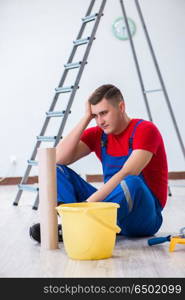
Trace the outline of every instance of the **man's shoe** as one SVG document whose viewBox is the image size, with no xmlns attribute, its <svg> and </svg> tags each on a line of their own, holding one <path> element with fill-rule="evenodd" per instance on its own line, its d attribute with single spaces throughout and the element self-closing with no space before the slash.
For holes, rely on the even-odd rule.
<svg viewBox="0 0 185 300">
<path fill-rule="evenodd" d="M 39 243 L 41 242 L 40 231 L 40 223 L 35 223 L 37 224 L 32 225 L 29 230 L 29 234 L 31 238 Z M 58 240 L 59 242 L 63 242 L 62 233 L 62 228 L 60 224 L 58 226 Z"/>
</svg>

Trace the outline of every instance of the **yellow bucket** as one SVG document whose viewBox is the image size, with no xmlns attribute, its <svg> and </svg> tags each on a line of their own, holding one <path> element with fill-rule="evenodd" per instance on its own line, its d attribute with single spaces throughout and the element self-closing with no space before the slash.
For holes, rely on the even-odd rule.
<svg viewBox="0 0 185 300">
<path fill-rule="evenodd" d="M 61 221 L 62 225 L 64 246 L 67 253 L 69 257 L 73 259 L 84 260 L 88 260 L 103 259 L 111 257 L 115 243 L 116 233 L 118 233 L 122 230 L 116 225 L 117 215 L 117 208 L 119 208 L 119 204 L 115 203 L 101 202 L 85 202 L 81 203 L 77 203 L 63 204 L 57 207 L 56 208 L 58 212 L 61 217 Z"/>
</svg>

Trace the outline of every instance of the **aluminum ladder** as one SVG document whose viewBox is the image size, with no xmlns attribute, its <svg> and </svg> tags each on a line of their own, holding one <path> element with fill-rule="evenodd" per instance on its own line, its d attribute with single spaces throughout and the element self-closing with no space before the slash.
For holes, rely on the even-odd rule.
<svg viewBox="0 0 185 300">
<path fill-rule="evenodd" d="M 20 199 L 23 191 L 32 191 L 36 192 L 36 198 L 34 204 L 32 208 L 37 210 L 39 203 L 39 190 L 38 186 L 26 184 L 32 167 L 38 165 L 38 161 L 35 161 L 36 156 L 38 147 L 40 146 L 41 142 L 53 142 L 53 147 L 57 147 L 56 146 L 61 138 L 67 119 L 69 115 L 72 104 L 77 90 L 79 88 L 79 84 L 84 68 L 87 63 L 87 59 L 93 42 L 95 38 L 95 36 L 106 2 L 106 0 L 102 0 L 98 12 L 91 15 L 95 0 L 91 0 L 89 7 L 85 16 L 82 20 L 82 24 L 79 32 L 75 41 L 73 41 L 73 46 L 72 51 L 67 62 L 64 66 L 64 71 L 58 86 L 55 90 L 55 94 L 48 112 L 46 112 L 46 118 L 40 133 L 37 137 L 37 141 L 30 159 L 27 162 L 28 164 L 24 175 L 21 180 L 21 182 L 18 186 L 18 191 L 15 199 L 12 205 L 18 205 Z M 49 121 L 54 117 L 58 117 L 62 118 L 62 120 L 58 132 L 56 136 L 46 136 L 44 135 L 49 124 Z M 64 93 L 68 93 L 70 94 L 68 102 L 65 111 L 54 111 L 59 96 Z M 67 75 L 69 71 L 76 68 L 79 68 L 74 84 L 70 86 L 65 86 L 64 83 L 66 79 Z M 86 48 L 82 60 L 78 62 L 73 62 L 73 59 L 78 48 L 78 47 L 86 44 Z M 95 22 L 90 36 L 83 38 L 83 34 L 86 26 L 90 22 Z"/>
<path fill-rule="evenodd" d="M 123 0 L 120 0 L 121 9 L 123 14 L 123 16 L 127 31 L 131 49 L 132 51 L 133 57 L 135 64 L 140 85 L 144 100 L 148 117 L 150 121 L 153 121 L 151 111 L 150 109 L 147 95 L 150 93 L 162 92 L 168 108 L 176 133 L 184 158 L 185 158 L 185 147 L 178 127 L 177 123 L 169 98 L 163 78 L 159 67 L 158 61 L 157 61 L 148 31 L 146 25 L 141 9 L 140 5 L 138 0 L 134 0 L 135 2 L 136 7 L 143 29 L 144 33 L 149 49 L 153 62 L 158 79 L 160 83 L 160 87 L 156 89 L 148 90 L 145 88 L 143 79 L 137 56 L 130 29 L 128 22 L 127 14 Z M 169 185 L 168 188 L 168 195 L 171 196 L 171 191 Z"/>
<path fill-rule="evenodd" d="M 26 184 L 32 166 L 39 164 L 35 160 L 38 148 L 42 142 L 47 141 L 54 142 L 54 147 L 58 144 L 64 129 L 76 92 L 79 87 L 78 85 L 80 81 L 93 41 L 102 15 L 106 4 L 106 0 L 102 0 L 98 13 L 90 15 L 96 0 L 92 0 L 85 16 L 82 20 L 82 25 L 76 40 L 74 42 L 73 48 L 68 60 L 67 64 L 64 65 L 65 68 L 61 79 L 58 86 L 55 90 L 55 95 L 49 110 L 46 114 L 46 118 L 40 134 L 37 138 L 36 144 L 30 159 L 24 175 L 18 187 L 19 189 L 13 204 L 18 205 L 22 192 L 25 190 L 35 191 L 37 193 L 35 202 L 32 208 L 37 210 L 39 202 L 39 190 L 38 186 L 33 186 Z M 165 98 L 176 132 L 184 156 L 185 158 L 185 148 L 180 133 L 169 99 L 167 92 L 160 70 L 144 20 L 138 0 L 134 0 L 145 35 L 153 61 L 161 87 L 153 90 L 145 90 L 144 84 L 133 41 L 128 22 L 126 11 L 123 0 L 119 0 L 128 35 L 131 48 L 143 96 L 149 120 L 153 121 L 151 112 L 148 101 L 147 94 L 158 92 L 162 92 Z M 53 117 L 61 117 L 62 121 L 57 136 L 52 137 L 44 136 L 46 130 L 50 119 Z M 54 111 L 59 95 L 63 93 L 70 93 L 69 100 L 65 111 Z M 66 87 L 64 85 L 65 80 L 69 70 L 73 69 L 75 68 L 79 68 L 74 85 Z M 82 61 L 78 62 L 73 62 L 74 56 L 78 47 L 87 43 L 87 46 Z M 82 37 L 86 24 L 91 21 L 95 21 L 91 35 L 86 38 L 82 38 Z M 169 196 L 171 192 L 169 188 Z"/>
</svg>

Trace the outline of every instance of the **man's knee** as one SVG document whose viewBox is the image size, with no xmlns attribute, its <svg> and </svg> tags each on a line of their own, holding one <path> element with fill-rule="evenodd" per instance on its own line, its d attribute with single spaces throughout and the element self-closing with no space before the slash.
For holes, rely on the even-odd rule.
<svg viewBox="0 0 185 300">
<path fill-rule="evenodd" d="M 140 176 L 134 175 L 129 175 L 123 179 L 124 183 L 124 184 L 130 193 L 132 199 L 135 199 L 135 197 L 140 198 L 146 197 L 146 194 L 148 198 L 150 196 L 149 194 L 150 192 L 144 181 Z"/>
<path fill-rule="evenodd" d="M 63 178 L 66 177 L 64 178 L 69 179 L 69 173 L 68 169 L 66 165 L 62 165 L 58 164 L 56 166 L 57 180 L 61 179 L 59 178 Z"/>
<path fill-rule="evenodd" d="M 60 171 L 65 174 L 68 169 L 68 167 L 66 165 L 58 164 L 56 166 L 57 171 Z"/>
<path fill-rule="evenodd" d="M 56 164 L 56 168 L 60 168 L 58 169 L 62 168 L 60 169 L 66 168 L 66 165 L 58 164 Z"/>
<path fill-rule="evenodd" d="M 124 178 L 126 180 L 132 181 L 136 183 L 139 182 L 143 182 L 139 175 L 129 175 Z"/>
<path fill-rule="evenodd" d="M 129 185 L 127 186 L 131 186 L 135 188 L 136 190 L 139 186 L 140 188 L 144 183 L 144 181 L 139 177 L 141 176 L 135 175 L 129 175 L 124 178 L 125 182 Z"/>
</svg>

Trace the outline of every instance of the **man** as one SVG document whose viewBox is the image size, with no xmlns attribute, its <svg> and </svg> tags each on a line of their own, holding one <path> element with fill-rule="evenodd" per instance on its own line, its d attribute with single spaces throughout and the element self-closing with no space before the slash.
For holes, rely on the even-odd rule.
<svg viewBox="0 0 185 300">
<path fill-rule="evenodd" d="M 155 125 L 151 122 L 139 119 L 131 119 L 127 114 L 125 110 L 125 103 L 122 94 L 118 88 L 112 85 L 108 84 L 96 89 L 87 101 L 85 114 L 81 120 L 67 136 L 63 138 L 56 148 L 57 164 L 57 185 L 58 203 L 68 203 L 85 201 L 90 202 L 103 201 L 119 203 L 117 222 L 121 229 L 121 234 L 134 237 L 141 236 L 147 236 L 155 234 L 159 229 L 162 223 L 162 210 L 166 203 L 167 197 L 167 186 L 168 172 L 166 155 L 163 140 L 159 131 Z M 67 166 L 92 152 L 96 152 L 95 153 L 102 163 L 104 178 L 104 185 L 98 190 L 94 187 L 85 181 L 77 174 Z M 40 241 L 36 236 L 40 238 L 40 224 L 35 224 L 30 229 L 30 235 L 37 240 Z M 96 120 L 97 126 L 86 129 L 93 117 Z"/>
</svg>

